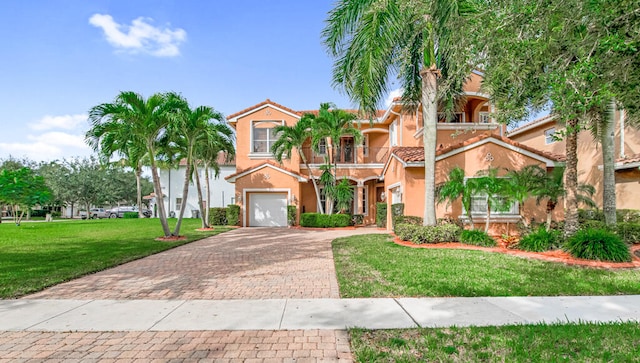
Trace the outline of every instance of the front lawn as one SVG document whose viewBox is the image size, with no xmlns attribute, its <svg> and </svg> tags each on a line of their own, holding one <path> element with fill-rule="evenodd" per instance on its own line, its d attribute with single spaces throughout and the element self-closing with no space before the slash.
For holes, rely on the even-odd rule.
<svg viewBox="0 0 640 363">
<path fill-rule="evenodd" d="M 362 235 L 336 239 L 333 243 L 333 250 L 341 296 L 345 298 L 366 297 L 433 297 L 456 296 L 462 297 L 483 296 L 535 296 L 640 294 L 640 270 L 607 270 L 570 266 L 489 252 L 448 249 L 416 249 L 396 245 L 388 235 Z"/>
<path fill-rule="evenodd" d="M 640 356 L 640 345 L 638 341 L 640 334 L 640 326 L 636 323 L 614 323 L 610 324 L 522 325 L 512 326 L 429 329 L 381 330 L 375 331 L 355 329 L 350 330 L 352 351 L 358 362 L 519 362 L 628 362 L 637 361 Z"/>
<path fill-rule="evenodd" d="M 227 227 L 218 227 L 213 231 L 200 232 L 195 230 L 201 226 L 199 219 L 183 219 L 181 233 L 188 238 L 184 241 L 161 242 L 153 240 L 162 235 L 161 223 L 156 219 L 104 219 L 60 222 L 45 222 L 23 223 L 18 227 L 11 223 L 0 223 L 0 298 L 13 298 L 40 290 L 52 285 L 162 251 L 199 239 L 226 231 Z"/>
</svg>

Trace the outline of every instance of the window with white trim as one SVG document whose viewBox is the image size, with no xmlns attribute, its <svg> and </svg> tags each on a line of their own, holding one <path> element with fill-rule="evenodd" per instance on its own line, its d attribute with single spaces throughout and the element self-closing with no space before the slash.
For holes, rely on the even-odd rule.
<svg viewBox="0 0 640 363">
<path fill-rule="evenodd" d="M 490 123 L 490 116 L 489 112 L 479 112 L 479 122 L 482 123 Z"/>
<path fill-rule="evenodd" d="M 274 121 L 256 121 L 252 123 L 252 147 L 251 152 L 254 153 L 270 154 L 271 147 L 278 137 L 275 131 L 275 127 L 282 124 L 282 122 Z"/>
<path fill-rule="evenodd" d="M 398 137 L 397 122 L 395 121 L 390 125 L 389 132 L 390 142 L 390 146 L 397 146 L 398 144 Z"/>
<path fill-rule="evenodd" d="M 182 206 L 182 198 L 176 198 L 175 201 L 176 209 L 177 211 L 181 210 Z"/>
<path fill-rule="evenodd" d="M 458 112 L 454 113 L 454 118 L 450 120 L 447 120 L 446 114 L 441 112 L 437 113 L 438 118 L 438 122 L 445 123 L 460 123 L 465 122 L 465 113 L 463 112 Z"/>
<path fill-rule="evenodd" d="M 321 138 L 318 142 L 318 155 L 326 155 L 327 145 L 327 143 L 326 138 Z"/>
<path fill-rule="evenodd" d="M 471 215 L 486 215 L 488 199 L 486 195 L 480 194 L 472 196 L 471 205 Z M 500 210 L 496 207 L 501 203 L 498 200 L 498 204 L 493 203 L 491 210 L 492 215 L 519 215 L 518 205 L 515 201 L 511 203 L 508 210 Z M 502 199 L 504 198 L 497 197 L 497 199 Z"/>
<path fill-rule="evenodd" d="M 551 144 L 555 142 L 556 140 L 554 136 L 556 131 L 555 128 L 551 128 L 544 131 L 545 139 L 545 143 L 547 144 Z"/>
<path fill-rule="evenodd" d="M 368 207 L 368 187 L 369 186 L 365 185 L 363 187 L 358 189 L 360 194 L 360 197 L 356 199 L 360 202 L 361 205 L 360 212 L 360 214 L 366 215 L 365 216 L 369 214 Z"/>
<path fill-rule="evenodd" d="M 363 156 L 368 156 L 369 152 L 369 141 L 368 139 L 369 135 L 367 134 L 363 136 L 362 142 Z"/>
</svg>

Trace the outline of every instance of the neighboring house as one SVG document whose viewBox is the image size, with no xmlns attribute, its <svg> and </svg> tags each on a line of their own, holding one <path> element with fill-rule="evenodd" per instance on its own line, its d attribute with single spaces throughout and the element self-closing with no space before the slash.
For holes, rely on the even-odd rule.
<svg viewBox="0 0 640 363">
<path fill-rule="evenodd" d="M 235 186 L 224 179 L 236 171 L 235 161 L 226 161 L 225 156 L 222 152 L 218 160 L 220 171 L 217 179 L 214 172 L 211 168 L 209 172 L 210 180 L 210 198 L 211 204 L 207 206 L 207 189 L 205 177 L 205 172 L 203 168 L 199 169 L 202 192 L 202 196 L 205 209 L 208 207 L 225 207 L 236 202 L 234 198 Z M 182 197 L 186 170 L 186 165 L 184 161 L 181 161 L 177 169 L 160 169 L 159 175 L 164 197 L 165 210 L 168 216 L 178 216 L 182 203 L 184 202 Z M 190 181 L 186 208 L 183 217 L 196 217 L 199 210 L 198 205 L 198 197 L 195 178 Z"/>
<path fill-rule="evenodd" d="M 272 130 L 276 125 L 294 125 L 304 113 L 268 100 L 228 116 L 229 123 L 235 129 L 237 138 L 236 163 L 237 171 L 226 179 L 235 185 L 235 201 L 242 209 L 242 226 L 287 226 L 286 205 L 297 205 L 298 214 L 317 210 L 315 193 L 310 178 L 320 176 L 319 166 L 324 162 L 325 154 L 331 151 L 331 145 L 321 145 L 318 153 L 312 151 L 310 145 L 302 148 L 312 170 L 306 170 L 297 153 L 293 151 L 291 159 L 279 164 L 274 161 L 269 149 L 277 137 Z M 352 214 L 362 214 L 367 225 L 375 222 L 376 202 L 405 203 L 405 215 L 422 216 L 424 203 L 424 154 L 422 146 L 422 125 L 420 111 L 408 112 L 397 98 L 388 109 L 380 111 L 376 119 L 355 122 L 364 134 L 364 141 L 357 145 L 352 137 L 344 137 L 339 141 L 338 178 L 348 178 L 354 188 L 354 200 L 351 210 Z M 481 72 L 474 72 L 465 86 L 466 103 L 454 120 L 448 122 L 442 117 L 438 124 L 437 145 L 436 183 L 443 182 L 451 169 L 456 166 L 462 167 L 468 177 L 473 177 L 477 171 L 491 167 L 518 169 L 531 163 L 550 169 L 565 159 L 560 155 L 542 151 L 505 138 L 505 127 L 494 122 L 490 117 L 491 107 L 488 96 L 480 92 Z M 459 201 L 449 206 L 444 204 L 437 206 L 437 216 L 459 218 L 464 215 Z M 475 223 L 484 223 L 485 212 L 481 195 L 475 198 L 472 212 Z M 506 225 L 520 220 L 518 208 L 514 206 L 510 211 L 502 213 L 497 217 Z M 525 205 L 539 220 L 543 218 L 544 208 L 536 208 L 534 200 Z"/>
<path fill-rule="evenodd" d="M 616 160 L 615 168 L 616 192 L 616 205 L 618 209 L 640 209 L 640 181 L 640 130 L 625 124 L 625 117 L 624 112 L 616 111 L 614 115 L 615 125 L 615 132 L 614 141 Z M 510 131 L 508 137 L 521 143 L 537 149 L 564 155 L 566 142 L 552 135 L 564 131 L 564 126 L 559 123 L 551 116 L 546 116 L 523 125 Z M 594 139 L 589 130 L 582 130 L 578 136 L 578 176 L 579 182 L 591 184 L 596 188 L 596 193 L 593 198 L 597 205 L 602 209 L 602 198 L 603 162 L 600 142 Z"/>
</svg>

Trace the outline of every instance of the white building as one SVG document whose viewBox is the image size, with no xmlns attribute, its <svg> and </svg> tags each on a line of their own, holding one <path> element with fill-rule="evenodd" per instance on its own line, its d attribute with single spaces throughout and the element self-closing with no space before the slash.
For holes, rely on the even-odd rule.
<svg viewBox="0 0 640 363">
<path fill-rule="evenodd" d="M 220 207 L 224 207 L 235 203 L 234 197 L 235 189 L 235 185 L 226 181 L 225 177 L 236 172 L 235 160 L 227 163 L 222 155 L 219 161 L 220 169 L 217 179 L 213 170 L 209 169 L 210 183 L 210 189 L 207 191 L 205 175 L 204 169 L 199 169 L 200 181 L 202 188 L 202 197 L 205 204 L 205 208 Z M 174 216 L 178 216 L 183 201 L 182 196 L 183 187 L 185 178 L 186 166 L 183 160 L 178 169 L 160 169 L 159 175 L 163 193 L 165 209 L 169 217 Z M 186 208 L 184 215 L 185 218 L 194 218 L 198 216 L 194 211 L 198 211 L 198 194 L 194 175 L 189 184 L 189 189 Z M 208 191 L 210 196 L 210 206 L 206 205 Z"/>
</svg>

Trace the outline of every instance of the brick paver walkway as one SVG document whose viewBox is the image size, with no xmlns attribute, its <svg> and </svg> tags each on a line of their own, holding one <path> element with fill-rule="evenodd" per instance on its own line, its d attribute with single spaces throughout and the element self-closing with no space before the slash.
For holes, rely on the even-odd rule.
<svg viewBox="0 0 640 363">
<path fill-rule="evenodd" d="M 356 234 L 383 232 L 376 229 L 337 230 L 331 231 L 263 228 L 246 228 L 234 230 L 139 260 L 55 286 L 27 297 L 32 299 L 215 299 L 320 298 L 338 298 L 339 294 L 330 242 L 337 237 Z"/>
<path fill-rule="evenodd" d="M 26 297 L 30 299 L 254 299 L 281 298 L 338 298 L 339 294 L 330 243 L 335 238 L 356 234 L 385 233 L 374 228 L 329 231 L 313 230 L 250 228 L 231 231 L 152 256 L 58 285 Z M 134 361 L 180 362 L 201 361 L 228 362 L 352 362 L 347 331 L 321 330 L 289 331 L 217 331 L 125 332 L 0 332 L 0 362 L 9 361 L 75 361 L 79 362 Z"/>
</svg>

